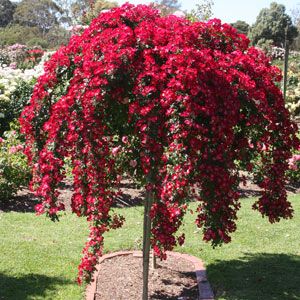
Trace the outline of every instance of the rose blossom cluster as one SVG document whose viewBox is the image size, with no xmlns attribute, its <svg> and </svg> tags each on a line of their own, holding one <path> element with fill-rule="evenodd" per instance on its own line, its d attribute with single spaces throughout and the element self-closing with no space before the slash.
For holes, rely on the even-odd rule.
<svg viewBox="0 0 300 300">
<path fill-rule="evenodd" d="M 298 162 L 300 162 L 300 154 L 295 154 L 289 159 L 288 163 L 289 161 L 289 166 L 291 170 L 298 170 Z"/>
<path fill-rule="evenodd" d="M 230 235 L 236 228 L 237 211 L 240 206 L 237 188 L 240 180 L 238 172 L 242 165 L 250 171 L 253 166 L 253 153 L 261 153 L 263 166 L 262 195 L 254 206 L 272 222 L 292 216 L 292 209 L 285 191 L 285 174 L 292 149 L 298 145 L 295 125 L 291 123 L 280 91 L 275 83 L 281 79 L 280 71 L 271 65 L 268 59 L 261 51 L 249 47 L 249 41 L 230 26 L 215 19 L 206 23 L 198 22 L 192 23 L 183 18 L 175 16 L 160 17 L 159 12 L 148 6 L 126 4 L 107 12 L 101 13 L 81 35 L 72 37 L 68 46 L 60 48 L 45 65 L 45 73 L 38 80 L 29 106 L 23 111 L 20 121 L 27 139 L 25 152 L 30 160 L 33 172 L 32 189 L 44 199 L 37 208 L 39 213 L 46 213 L 53 219 L 57 218 L 57 212 L 64 208 L 58 199 L 58 185 L 64 179 L 63 162 L 65 157 L 69 157 L 72 163 L 74 179 L 74 191 L 72 199 L 72 210 L 79 216 L 85 216 L 90 223 L 90 234 L 79 269 L 79 280 L 89 281 L 98 259 L 102 254 L 104 233 L 123 224 L 123 218 L 113 214 L 111 207 L 119 193 L 118 185 L 122 171 L 132 169 L 139 180 L 144 178 L 145 188 L 153 193 L 154 199 L 151 210 L 152 226 L 151 242 L 157 256 L 165 259 L 165 252 L 184 242 L 184 235 L 176 236 L 186 210 L 188 201 L 195 198 L 199 203 L 196 216 L 196 224 L 203 229 L 203 238 L 214 246 L 230 241 Z M 131 157 L 122 164 L 117 164 L 117 158 L 122 155 L 124 143 Z M 120 136 L 117 143 L 113 136 Z"/>
</svg>

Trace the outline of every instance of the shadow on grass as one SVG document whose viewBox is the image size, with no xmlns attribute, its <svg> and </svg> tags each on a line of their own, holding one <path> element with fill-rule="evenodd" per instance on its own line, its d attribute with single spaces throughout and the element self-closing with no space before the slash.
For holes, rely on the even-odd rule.
<svg viewBox="0 0 300 300">
<path fill-rule="evenodd" d="M 300 256 L 293 255 L 260 253 L 258 254 L 246 254 L 241 259 L 226 261 L 218 261 L 215 263 L 207 266 L 208 277 L 213 285 L 214 292 L 217 297 L 228 300 L 291 300 L 300 299 Z"/>
<path fill-rule="evenodd" d="M 30 212 L 34 212 L 34 209 L 35 205 L 39 203 L 37 198 L 31 193 L 27 190 L 24 190 L 19 192 L 19 194 L 15 196 L 8 200 L 1 200 L 0 198 L 0 211 L 9 212 L 21 212 L 25 213 Z"/>
<path fill-rule="evenodd" d="M 54 277 L 50 277 L 43 275 L 36 274 L 32 274 L 24 275 L 20 277 L 12 277 L 4 273 L 0 273 L 0 300 L 13 300 L 20 299 L 24 300 L 28 299 L 32 299 L 36 297 L 43 298 L 46 296 L 47 292 L 55 290 L 57 285 L 65 285 L 72 284 L 72 282 L 60 278 Z"/>
</svg>

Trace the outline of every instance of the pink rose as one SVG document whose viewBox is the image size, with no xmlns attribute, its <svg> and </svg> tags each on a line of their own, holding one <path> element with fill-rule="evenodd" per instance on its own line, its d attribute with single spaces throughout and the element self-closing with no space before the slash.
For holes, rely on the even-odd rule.
<svg viewBox="0 0 300 300">
<path fill-rule="evenodd" d="M 129 99 L 130 98 L 126 97 L 120 102 L 123 104 L 128 104 L 129 103 Z"/>
<path fill-rule="evenodd" d="M 125 144 L 129 143 L 128 142 L 128 136 L 123 136 L 122 138 L 122 142 Z"/>
<path fill-rule="evenodd" d="M 18 151 L 16 147 L 14 146 L 13 146 L 9 149 L 9 153 L 12 154 L 16 153 Z"/>
<path fill-rule="evenodd" d="M 129 164 L 130 164 L 131 167 L 135 168 L 137 165 L 137 161 L 135 160 L 130 160 Z"/>
<path fill-rule="evenodd" d="M 296 161 L 300 160 L 300 156 L 298 153 L 297 155 L 293 155 L 292 159 L 295 161 Z"/>
<path fill-rule="evenodd" d="M 16 146 L 17 151 L 19 151 L 23 150 L 23 146 L 24 145 L 20 144 Z"/>
<path fill-rule="evenodd" d="M 118 147 L 114 147 L 112 150 L 112 155 L 115 156 L 117 155 L 121 148 L 119 145 Z"/>
</svg>

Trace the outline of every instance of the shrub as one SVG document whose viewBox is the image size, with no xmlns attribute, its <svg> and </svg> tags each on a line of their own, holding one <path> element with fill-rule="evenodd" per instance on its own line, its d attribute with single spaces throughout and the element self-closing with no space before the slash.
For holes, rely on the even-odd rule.
<svg viewBox="0 0 300 300">
<path fill-rule="evenodd" d="M 27 103 L 31 95 L 33 87 L 35 83 L 37 77 L 43 73 L 43 68 L 45 61 L 47 61 L 51 55 L 51 52 L 48 52 L 43 55 L 39 64 L 32 69 L 21 70 L 14 67 L 0 67 L 0 132 L 0 136 L 5 131 L 9 129 L 9 124 L 13 119 L 18 117 L 20 113 L 23 108 Z"/>
<path fill-rule="evenodd" d="M 300 55 L 294 53 L 291 58 L 289 65 L 288 74 L 288 81 L 286 99 L 286 107 L 288 108 L 292 115 L 297 116 L 300 114 L 300 66 L 299 59 Z"/>
<path fill-rule="evenodd" d="M 285 53 L 285 49 L 283 48 L 278 47 L 274 46 L 273 48 L 272 46 L 271 52 L 271 56 L 272 60 L 277 60 L 275 59 L 283 60 L 284 58 Z"/>
<path fill-rule="evenodd" d="M 41 49 L 36 47 L 33 49 L 28 49 L 26 53 L 26 55 L 23 61 L 18 64 L 17 67 L 21 69 L 30 69 L 35 67 L 41 60 L 44 53 L 45 52 Z"/>
<path fill-rule="evenodd" d="M 27 81 L 23 79 L 16 77 L 0 77 L 0 112 L 1 110 L 0 119 L 1 120 L 0 127 L 0 137 L 4 131 L 9 130 L 9 125 L 13 120 L 19 116 L 22 110 L 29 100 L 32 92 L 35 81 L 33 77 Z"/>
<path fill-rule="evenodd" d="M 299 151 L 293 155 L 289 160 L 289 170 L 287 171 L 287 175 L 290 182 L 295 184 L 299 184 L 300 182 L 300 151 Z"/>
<path fill-rule="evenodd" d="M 30 178 L 30 173 L 27 164 L 27 157 L 22 153 L 23 145 L 18 134 L 16 130 L 12 130 L 4 133 L 4 138 L 0 138 L 0 201 L 4 201 L 9 199 L 12 196 L 21 188 L 28 185 Z"/>
<path fill-rule="evenodd" d="M 28 104 L 33 90 L 33 87 L 36 81 L 33 77 L 30 81 L 20 80 L 17 85 L 15 89 L 12 93 L 10 97 L 10 104 L 8 109 L 8 113 L 9 121 L 12 122 L 14 118 L 15 119 L 19 117 L 24 107 L 24 106 Z"/>
<path fill-rule="evenodd" d="M 44 49 L 48 48 L 48 42 L 44 39 L 40 37 L 35 37 L 31 39 L 26 43 L 29 47 L 31 47 L 38 46 Z"/>
<path fill-rule="evenodd" d="M 10 64 L 10 60 L 8 55 L 4 49 L 0 49 L 0 67 L 6 66 Z"/>
</svg>

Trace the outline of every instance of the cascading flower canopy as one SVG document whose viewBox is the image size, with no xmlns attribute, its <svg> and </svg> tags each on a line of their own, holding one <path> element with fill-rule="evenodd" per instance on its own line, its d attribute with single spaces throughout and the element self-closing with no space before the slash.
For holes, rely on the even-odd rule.
<svg viewBox="0 0 300 300">
<path fill-rule="evenodd" d="M 58 201 L 58 188 L 65 176 L 63 165 L 66 157 L 71 161 L 73 178 L 72 210 L 79 216 L 85 216 L 90 223 L 90 234 L 79 269 L 79 280 L 89 281 L 98 257 L 102 255 L 104 233 L 123 224 L 123 217 L 114 214 L 111 208 L 119 194 L 120 176 L 126 171 L 144 184 L 145 188 L 153 193 L 154 199 L 151 209 L 151 244 L 157 256 L 165 259 L 165 252 L 184 242 L 184 235 L 176 236 L 189 202 L 192 198 L 199 203 L 196 215 L 196 225 L 203 228 L 204 240 L 211 241 L 213 246 L 230 241 L 230 235 L 236 228 L 237 211 L 240 206 L 237 186 L 242 179 L 239 175 L 240 170 L 252 171 L 256 157 L 261 156 L 263 181 L 259 184 L 264 191 L 253 206 L 272 222 L 291 217 L 293 212 L 285 190 L 285 174 L 292 149 L 297 146 L 296 127 L 290 120 L 288 112 L 285 108 L 282 93 L 275 83 L 281 80 L 280 71 L 271 65 L 267 57 L 259 49 L 249 48 L 249 40 L 230 26 L 215 19 L 206 23 L 190 21 L 174 16 L 161 17 L 158 11 L 149 6 L 126 4 L 120 7 L 100 14 L 80 36 L 73 36 L 68 45 L 59 49 L 45 65 L 45 73 L 38 79 L 30 103 L 24 110 L 20 119 L 22 130 L 26 137 L 26 152 L 33 170 L 32 189 L 44 200 L 36 208 L 38 213 L 45 213 L 53 219 L 57 219 L 57 213 L 65 207 Z"/>
</svg>

